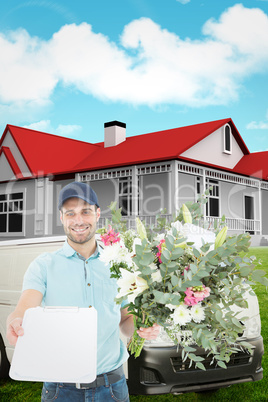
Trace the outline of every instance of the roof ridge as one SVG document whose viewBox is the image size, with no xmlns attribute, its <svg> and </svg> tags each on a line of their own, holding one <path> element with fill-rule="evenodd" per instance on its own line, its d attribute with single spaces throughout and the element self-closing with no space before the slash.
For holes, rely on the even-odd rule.
<svg viewBox="0 0 268 402">
<path fill-rule="evenodd" d="M 14 125 L 7 124 L 7 127 L 12 128 L 12 127 L 16 129 L 29 131 L 31 132 L 35 132 L 39 134 L 53 137 L 58 138 L 65 140 L 78 142 L 81 143 L 88 144 L 86 145 L 98 146 L 98 145 L 93 143 L 76 139 L 65 137 L 64 136 L 50 133 L 32 129 L 26 127 L 22 127 Z"/>
</svg>

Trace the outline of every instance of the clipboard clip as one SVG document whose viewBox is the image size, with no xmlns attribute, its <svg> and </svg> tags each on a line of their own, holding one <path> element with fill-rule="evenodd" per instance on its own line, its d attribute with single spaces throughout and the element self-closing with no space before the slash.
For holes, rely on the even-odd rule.
<svg viewBox="0 0 268 402">
<path fill-rule="evenodd" d="M 59 306 L 45 306 L 43 309 L 44 312 L 47 313 L 55 313 L 59 312 L 74 313 L 78 313 L 79 311 L 79 307 L 75 306 L 63 306 L 65 307 Z"/>
</svg>

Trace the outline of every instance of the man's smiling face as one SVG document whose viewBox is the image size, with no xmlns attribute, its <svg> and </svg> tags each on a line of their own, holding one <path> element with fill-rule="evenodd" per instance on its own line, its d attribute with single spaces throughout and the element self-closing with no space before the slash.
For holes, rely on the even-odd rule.
<svg viewBox="0 0 268 402">
<path fill-rule="evenodd" d="M 66 200 L 62 207 L 60 216 L 64 229 L 65 233 L 70 241 L 77 244 L 83 244 L 91 240 L 95 235 L 97 225 L 100 215 L 100 209 L 95 206 L 96 205 L 91 205 L 82 200 L 78 198 L 71 198 Z"/>
</svg>

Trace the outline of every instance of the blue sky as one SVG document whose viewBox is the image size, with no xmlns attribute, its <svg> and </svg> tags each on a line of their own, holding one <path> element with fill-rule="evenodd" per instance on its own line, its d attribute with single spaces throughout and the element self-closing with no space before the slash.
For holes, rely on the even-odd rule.
<svg viewBox="0 0 268 402">
<path fill-rule="evenodd" d="M 231 117 L 251 152 L 268 150 L 268 0 L 235 1 L 197 0 L 91 0 L 26 1 L 11 0 L 0 3 L 0 132 L 9 124 L 24 126 L 93 143 L 103 141 L 104 123 L 114 119 L 127 123 L 127 136 L 146 133 Z"/>
</svg>

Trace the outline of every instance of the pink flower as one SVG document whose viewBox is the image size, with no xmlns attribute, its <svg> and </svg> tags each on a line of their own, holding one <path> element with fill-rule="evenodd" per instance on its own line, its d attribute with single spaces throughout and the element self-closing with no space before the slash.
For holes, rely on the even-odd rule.
<svg viewBox="0 0 268 402">
<path fill-rule="evenodd" d="M 111 245 L 120 241 L 119 233 L 117 233 L 112 229 L 111 225 L 108 225 L 108 229 L 106 233 L 102 235 L 101 234 L 101 239 L 103 242 L 105 246 L 107 246 Z"/>
<path fill-rule="evenodd" d="M 198 303 L 197 299 L 193 296 L 188 296 L 184 298 L 184 303 L 189 306 L 193 306 L 197 304 Z"/>
<path fill-rule="evenodd" d="M 207 297 L 210 295 L 210 288 L 203 285 L 202 286 L 192 287 L 187 288 L 185 292 L 186 296 L 184 299 L 184 303 L 190 306 L 196 305 L 197 303 L 202 301 Z"/>
<path fill-rule="evenodd" d="M 158 250 L 159 250 L 156 255 L 158 258 L 160 263 L 162 263 L 162 261 L 160 257 L 161 257 L 163 244 L 165 241 L 163 238 L 162 241 L 161 239 L 159 245 L 157 245 Z"/>
<path fill-rule="evenodd" d="M 202 301 L 204 298 L 209 296 L 210 294 L 210 288 L 204 286 L 203 289 L 203 290 L 195 292 L 195 297 L 199 299 L 199 301 Z"/>
</svg>

